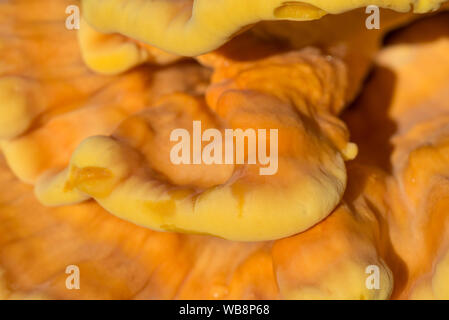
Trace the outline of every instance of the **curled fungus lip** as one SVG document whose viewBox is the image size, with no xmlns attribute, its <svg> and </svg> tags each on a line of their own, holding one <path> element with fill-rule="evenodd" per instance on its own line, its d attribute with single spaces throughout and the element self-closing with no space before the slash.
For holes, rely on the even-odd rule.
<svg viewBox="0 0 449 320">
<path fill-rule="evenodd" d="M 146 45 L 137 41 L 132 40 L 118 34 L 109 35 L 101 33 L 92 28 L 83 18 L 82 18 L 78 35 L 79 44 L 83 59 L 88 67 L 98 73 L 108 75 L 121 73 L 143 63 L 150 63 L 164 65 L 172 63 L 181 59 L 180 56 L 168 53 L 151 46 Z"/>
<path fill-rule="evenodd" d="M 312 100 L 302 88 L 303 79 L 308 79 L 307 90 L 323 93 L 316 96 L 329 96 L 329 101 L 336 101 L 345 87 L 345 82 L 338 80 L 345 71 L 339 60 L 329 61 L 317 50 L 305 50 L 275 55 L 259 61 L 235 66 L 236 72 L 224 79 L 217 78 L 207 90 L 205 99 L 183 94 L 170 95 L 160 100 L 159 104 L 125 120 L 110 136 L 91 137 L 82 142 L 72 156 L 68 167 L 59 173 L 47 175 L 36 183 L 36 195 L 45 205 L 61 205 L 93 198 L 110 212 L 126 220 L 157 230 L 213 235 L 231 240 L 250 241 L 272 240 L 292 235 L 307 229 L 327 216 L 339 202 L 346 186 L 345 160 L 356 156 L 356 147 L 349 143 L 345 127 L 327 108 L 322 99 Z M 279 134 L 277 150 L 278 169 L 274 175 L 260 175 L 261 163 L 186 164 L 176 165 L 171 160 L 171 151 L 175 142 L 170 142 L 171 132 L 180 129 L 195 134 L 195 122 L 200 122 L 204 129 L 215 128 L 224 132 L 228 128 L 275 129 Z M 270 88 L 260 87 L 259 76 L 274 81 Z M 287 89 L 281 78 L 290 79 Z M 234 158 L 240 153 L 233 150 Z"/>
<path fill-rule="evenodd" d="M 245 27 L 264 20 L 288 20 L 305 21 L 319 19 L 328 13 L 337 14 L 370 5 L 376 5 L 402 12 L 409 11 L 413 5 L 414 12 L 421 13 L 436 10 L 444 0 L 390 0 L 351 1 L 305 0 L 301 1 L 267 0 L 262 1 L 256 0 L 245 1 L 243 6 L 242 0 L 191 0 L 169 1 L 160 0 L 154 1 L 126 0 L 82 0 L 83 14 L 86 20 L 99 31 L 106 33 L 119 33 L 155 46 L 169 52 L 187 56 L 194 56 L 208 52 L 219 47 L 240 30 Z"/>
</svg>

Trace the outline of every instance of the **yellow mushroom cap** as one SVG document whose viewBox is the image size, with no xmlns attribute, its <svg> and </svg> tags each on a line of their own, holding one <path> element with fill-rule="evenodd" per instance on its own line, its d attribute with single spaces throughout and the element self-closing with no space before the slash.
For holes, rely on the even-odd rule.
<svg viewBox="0 0 449 320">
<path fill-rule="evenodd" d="M 346 85 L 344 79 L 345 69 L 338 60 L 329 60 L 317 50 L 306 50 L 272 56 L 250 63 L 229 62 L 228 71 L 233 70 L 223 79 L 217 75 L 222 74 L 220 65 L 216 67 L 215 82 L 209 87 L 205 100 L 184 94 L 171 95 L 164 98 L 156 105 L 122 122 L 110 137 L 100 136 L 88 138 L 75 150 L 67 170 L 43 177 L 36 185 L 36 195 L 45 205 L 60 205 L 84 200 L 86 195 L 93 198 L 111 213 L 140 225 L 159 230 L 213 235 L 231 240 L 254 241 L 278 239 L 306 230 L 327 216 L 340 201 L 346 185 L 346 172 L 344 161 L 356 157 L 356 148 L 348 142 L 349 136 L 344 125 L 331 113 L 344 101 L 341 97 Z M 170 140 L 171 131 L 183 129 L 192 134 L 195 121 L 200 122 L 203 130 L 214 128 L 225 137 L 228 128 L 243 130 L 267 130 L 268 134 L 253 141 L 261 148 L 261 144 L 277 155 L 275 169 L 271 175 L 261 175 L 262 171 L 272 167 L 259 161 L 250 164 L 249 142 L 245 147 L 245 163 L 237 163 L 237 137 L 232 147 L 234 160 L 230 163 L 174 164 L 171 158 L 171 151 L 176 144 Z M 258 77 L 271 79 L 273 85 L 264 88 Z M 276 137 L 271 137 L 271 130 L 276 131 Z"/>
</svg>

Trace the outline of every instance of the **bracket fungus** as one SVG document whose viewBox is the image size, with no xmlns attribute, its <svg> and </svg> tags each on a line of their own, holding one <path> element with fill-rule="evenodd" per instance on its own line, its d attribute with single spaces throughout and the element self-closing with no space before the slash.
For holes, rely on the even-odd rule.
<svg viewBox="0 0 449 320">
<path fill-rule="evenodd" d="M 444 0 L 394 0 L 388 1 L 382 0 L 340 1 L 316 0 L 288 1 L 282 0 L 253 0 L 245 1 L 243 5 L 241 0 L 190 0 L 172 1 L 158 0 L 154 1 L 130 0 L 82 0 L 82 8 L 85 19 L 98 30 L 104 33 L 119 33 L 158 47 L 166 51 L 188 56 L 194 56 L 214 50 L 224 43 L 236 33 L 247 26 L 265 20 L 287 20 L 306 21 L 318 19 L 327 14 L 338 14 L 369 5 L 375 5 L 403 12 L 408 11 L 413 7 L 413 12 L 422 13 L 437 9 Z"/>
<path fill-rule="evenodd" d="M 449 29 L 448 2 L 441 0 L 314 0 L 292 1 L 266 0 L 81 0 L 82 15 L 78 31 L 64 29 L 68 0 L 8 0 L 0 2 L 0 190 L 0 299 L 449 299 L 448 171 L 449 167 Z M 381 6 L 382 28 L 373 30 L 365 29 L 365 5 Z M 66 267 L 74 265 L 81 270 L 83 284 L 80 290 L 66 290 Z M 372 289 L 367 283 L 367 272 L 373 266 L 380 277 Z M 47 15 L 32 16 L 33 7 L 44 7 Z"/>
<path fill-rule="evenodd" d="M 226 239 L 251 241 L 277 239 L 304 231 L 328 215 L 341 199 L 346 183 L 344 159 L 353 159 L 356 154 L 356 147 L 348 142 L 348 134 L 343 123 L 331 115 L 329 103 L 342 103 L 340 96 L 345 87 L 344 69 L 338 61 L 330 61 L 313 50 L 278 55 L 236 67 L 236 74 L 231 78 L 220 79 L 216 74 L 206 93 L 206 102 L 184 94 L 167 97 L 160 104 L 122 122 L 110 138 L 98 136 L 87 139 L 76 149 L 66 170 L 54 175 L 48 174 L 36 183 L 36 195 L 45 205 L 58 205 L 77 202 L 92 197 L 109 211 L 125 219 L 157 230 L 178 231 L 215 235 Z M 267 129 L 272 128 L 279 131 L 276 149 L 270 151 L 278 153 L 278 171 L 273 175 L 260 175 L 260 163 L 239 165 L 231 163 L 189 166 L 172 164 L 169 152 L 174 144 L 169 137 L 174 129 L 183 128 L 190 132 L 194 120 L 201 121 L 203 128 L 216 128 Z M 258 141 L 258 149 L 262 145 L 267 148 L 273 145 L 266 136 L 266 141 Z M 236 157 L 237 140 L 231 153 Z M 259 77 L 274 81 L 261 83 Z M 246 148 L 245 158 L 250 157 Z M 248 138 L 246 147 L 252 142 Z"/>
</svg>

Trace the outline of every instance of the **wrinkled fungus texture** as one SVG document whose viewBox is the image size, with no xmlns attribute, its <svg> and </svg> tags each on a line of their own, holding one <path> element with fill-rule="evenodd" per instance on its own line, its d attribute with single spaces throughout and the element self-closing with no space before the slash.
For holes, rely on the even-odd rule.
<svg viewBox="0 0 449 320">
<path fill-rule="evenodd" d="M 389 173 L 387 195 L 390 211 L 386 218 L 389 228 L 389 234 L 395 253 L 401 258 L 401 263 L 397 265 L 397 274 L 398 296 L 402 298 L 433 299 L 448 299 L 448 278 L 449 274 L 448 261 L 448 187 L 449 151 L 448 147 L 449 135 L 449 14 L 443 14 L 431 20 L 419 22 L 389 39 L 391 45 L 376 58 L 377 67 L 372 78 L 358 102 L 362 107 L 349 111 L 347 115 L 347 121 L 355 140 L 360 147 L 359 161 L 380 167 Z M 384 123 L 383 130 L 379 130 L 379 123 Z"/>
<path fill-rule="evenodd" d="M 255 62 L 232 65 L 225 70 L 230 74 L 221 79 L 219 65 L 204 99 L 184 94 L 173 95 L 161 100 L 159 104 L 123 121 L 110 137 L 100 136 L 88 138 L 75 151 L 66 170 L 53 175 L 49 174 L 36 183 L 37 196 L 46 205 L 57 205 L 76 202 L 92 197 L 106 209 L 122 218 L 157 230 L 176 231 L 210 234 L 233 240 L 272 240 L 301 232 L 327 216 L 339 202 L 346 184 L 344 158 L 351 159 L 355 156 L 354 146 L 348 142 L 348 133 L 344 125 L 327 110 L 342 103 L 341 93 L 345 88 L 344 68 L 339 61 L 330 61 L 312 49 L 272 56 Z M 278 171 L 273 175 L 259 175 L 261 164 L 237 164 L 187 165 L 177 166 L 170 161 L 170 151 L 176 142 L 168 143 L 172 130 L 183 127 L 191 133 L 193 120 L 201 122 L 203 128 L 278 129 Z M 237 146 L 236 141 L 233 154 L 235 159 Z M 261 141 L 264 145 L 272 143 Z M 260 81 L 264 78 L 271 81 Z"/>
<path fill-rule="evenodd" d="M 0 2 L 0 172 L 0 299 L 449 299 L 449 201 L 449 13 L 424 17 L 416 14 L 436 10 L 443 1 L 304 1 L 300 2 L 216 0 L 201 1 L 83 0 L 81 30 L 72 32 L 64 28 L 65 8 L 73 3 L 63 0 L 18 0 Z M 193 121 L 200 120 L 203 129 L 278 129 L 278 170 L 272 175 L 259 175 L 264 163 L 176 165 L 170 161 L 170 131 L 181 128 L 193 132 Z M 363 7 L 374 3 L 403 13 L 383 10 L 381 30 L 365 29 Z M 66 290 L 66 267 L 77 265 L 82 276 L 81 290 Z M 379 289 L 369 289 L 366 282 L 368 265 L 379 267 Z M 271 137 L 257 138 L 269 146 Z M 46 15 L 31 14 L 44 7 Z M 406 26 L 385 38 L 386 32 Z"/>
</svg>

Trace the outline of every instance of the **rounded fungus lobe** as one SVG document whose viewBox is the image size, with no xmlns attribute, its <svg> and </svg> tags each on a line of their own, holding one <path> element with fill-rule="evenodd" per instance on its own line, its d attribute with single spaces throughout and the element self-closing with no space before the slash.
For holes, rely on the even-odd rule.
<svg viewBox="0 0 449 320">
<path fill-rule="evenodd" d="M 328 60 L 316 50 L 305 50 L 272 56 L 253 62 L 229 65 L 227 77 L 221 78 L 221 67 L 217 65 L 212 85 L 208 88 L 205 101 L 185 94 L 172 95 L 162 99 L 157 105 L 129 118 L 120 124 L 111 137 L 92 137 L 84 141 L 76 150 L 67 169 L 55 175 L 47 175 L 38 181 L 36 188 L 38 198 L 46 205 L 56 205 L 85 200 L 86 196 L 92 197 L 110 212 L 124 219 L 158 230 L 173 231 L 214 235 L 228 239 L 249 241 L 278 239 L 306 230 L 327 216 L 339 202 L 346 186 L 345 159 L 353 159 L 357 148 L 348 142 L 349 136 L 344 125 L 331 112 L 344 102 L 341 97 L 345 89 L 345 67 L 337 60 Z M 268 167 L 258 160 L 253 164 L 249 163 L 249 142 L 245 147 L 244 164 L 237 161 L 238 146 L 237 141 L 232 145 L 234 158 L 231 164 L 175 165 L 170 156 L 175 143 L 169 139 L 172 130 L 185 129 L 192 134 L 194 121 L 200 121 L 203 129 L 214 128 L 223 133 L 227 129 L 278 130 L 277 149 L 270 150 L 276 153 L 276 169 L 272 175 L 260 175 L 261 170 Z M 271 138 L 257 136 L 256 145 L 272 148 Z M 260 84 L 263 77 L 265 85 Z"/>
<path fill-rule="evenodd" d="M 413 7 L 414 12 L 421 13 L 436 10 L 444 0 L 371 0 L 349 1 L 311 0 L 296 1 L 274 0 L 251 0 L 242 2 L 241 0 L 190 0 L 172 1 L 158 0 L 154 1 L 136 0 L 82 0 L 83 15 L 89 24 L 99 31 L 105 33 L 119 33 L 176 54 L 188 56 L 194 56 L 211 51 L 219 47 L 243 28 L 263 20 L 289 20 L 304 21 L 318 19 L 328 13 L 333 14 L 338 14 L 358 8 L 370 5 L 375 5 L 403 12 L 409 11 Z"/>
<path fill-rule="evenodd" d="M 89 68 L 94 71 L 101 74 L 116 74 L 121 73 L 143 63 L 152 63 L 160 65 L 172 63 L 180 59 L 179 56 L 167 53 L 154 47 L 137 42 L 118 34 L 107 35 L 96 31 L 91 27 L 82 18 L 78 37 L 82 56 L 84 61 Z"/>
</svg>

